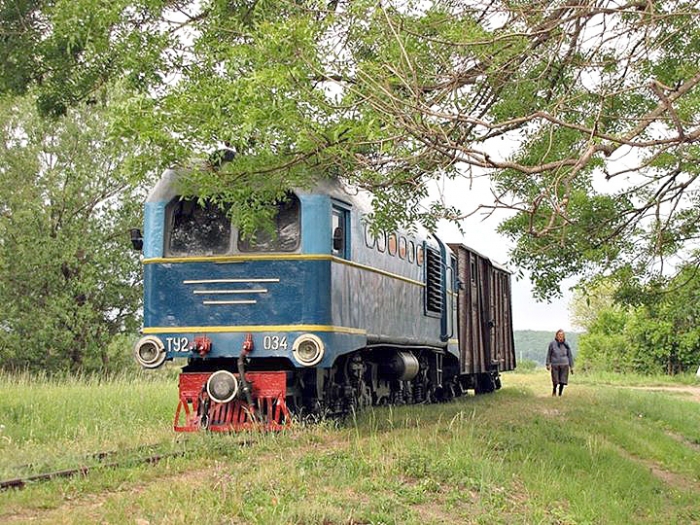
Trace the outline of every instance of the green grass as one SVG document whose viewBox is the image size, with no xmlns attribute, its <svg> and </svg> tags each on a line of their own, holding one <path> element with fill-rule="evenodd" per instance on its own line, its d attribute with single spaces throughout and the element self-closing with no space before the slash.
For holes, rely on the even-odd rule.
<svg viewBox="0 0 700 525">
<path fill-rule="evenodd" d="M 16 474 L 24 474 L 28 471 L 42 471 L 73 466 L 86 455 L 100 451 L 117 451 L 172 439 L 173 435 L 168 426 L 172 421 L 177 395 L 177 383 L 172 378 L 160 375 L 120 377 L 103 380 L 97 377 L 86 377 L 54 379 L 39 375 L 33 377 L 27 374 L 19 376 L 3 375 L 0 379 L 0 477 L 4 479 Z M 31 468 L 17 468 L 31 464 Z"/>
<path fill-rule="evenodd" d="M 575 378 L 577 383 L 584 384 L 604 384 L 626 386 L 653 386 L 676 385 L 684 384 L 687 385 L 700 385 L 700 379 L 696 376 L 695 372 L 690 372 L 679 374 L 673 376 L 658 374 L 654 375 L 634 374 L 635 373 L 624 374 L 613 372 L 596 372 L 591 374 L 586 373 L 580 374 Z"/>
<path fill-rule="evenodd" d="M 177 395 L 173 379 L 55 382 L 3 381 L 0 393 L 0 419 L 6 426 L 0 439 L 11 442 L 0 447 L 0 465 L 7 469 L 46 450 L 45 464 L 103 449 L 126 449 L 147 443 L 164 443 L 172 449 L 186 447 L 187 456 L 167 459 L 154 467 L 134 466 L 92 472 L 85 478 L 49 482 L 0 494 L 0 521 L 51 523 L 252 523 L 346 524 L 533 523 L 561 524 L 700 523 L 700 405 L 686 396 L 625 388 L 576 375 L 563 397 L 550 397 L 546 372 L 530 374 L 505 374 L 503 389 L 492 396 L 468 396 L 450 404 L 372 409 L 341 424 L 331 422 L 297 427 L 285 433 L 247 436 L 199 434 L 175 436 L 170 429 Z M 51 407 L 69 408 L 61 417 Z M 242 438 L 255 441 L 251 446 L 241 447 Z"/>
</svg>

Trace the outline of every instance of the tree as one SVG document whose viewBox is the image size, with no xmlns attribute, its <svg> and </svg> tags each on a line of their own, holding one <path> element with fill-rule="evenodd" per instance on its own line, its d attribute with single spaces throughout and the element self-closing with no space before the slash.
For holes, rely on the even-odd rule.
<svg viewBox="0 0 700 525">
<path fill-rule="evenodd" d="M 580 287 L 574 290 L 574 294 L 569 306 L 570 318 L 575 325 L 587 331 L 591 329 L 599 317 L 600 312 L 609 309 L 618 307 L 615 295 L 615 287 L 613 282 L 608 279 L 600 279 L 596 282 L 586 287 Z"/>
<path fill-rule="evenodd" d="M 700 276 L 695 265 L 686 265 L 680 269 L 677 276 L 663 284 L 657 283 L 631 295 L 629 289 L 623 286 L 616 287 L 608 280 L 599 280 L 598 285 L 588 290 L 586 295 L 580 292 L 575 295 L 573 307 L 577 322 L 586 328 L 586 332 L 581 338 L 579 358 L 581 365 L 585 368 L 622 372 L 663 373 L 670 375 L 689 370 L 695 370 L 700 359 L 700 329 L 697 325 L 700 291 Z"/>
<path fill-rule="evenodd" d="M 700 297 L 700 276 L 694 264 L 681 267 L 677 275 L 662 287 L 654 287 L 641 305 L 635 309 L 635 314 L 628 324 L 627 333 L 630 344 L 630 353 L 637 369 L 645 371 L 660 371 L 672 375 L 682 371 L 695 370 L 700 362 L 700 329 L 697 324 L 700 309 L 698 301 Z"/>
<path fill-rule="evenodd" d="M 578 359 L 578 367 L 584 370 L 610 371 L 621 373 L 636 371 L 632 359 L 629 340 L 625 332 L 627 324 L 632 316 L 624 309 L 613 306 L 608 306 L 599 311 L 597 317 L 588 328 L 587 332 L 581 336 L 580 341 Z M 644 370 L 648 372 L 653 370 Z"/>
<path fill-rule="evenodd" d="M 98 1 L 88 0 L 8 0 L 0 3 L 0 35 L 5 53 L 0 58 L 0 92 L 15 95 L 24 95 L 31 86 L 40 86 L 35 102 L 43 115 L 59 116 L 65 114 L 69 108 L 80 104 L 93 103 L 101 90 L 113 80 L 120 79 L 134 89 L 146 88 L 163 82 L 162 74 L 167 70 L 167 62 L 159 53 L 172 45 L 169 36 L 171 27 L 162 17 L 164 8 L 177 9 L 179 5 L 190 3 L 166 0 L 127 1 L 123 0 Z"/>
<path fill-rule="evenodd" d="M 3 10 L 3 26 L 19 29 L 10 38 L 15 49 L 28 52 L 5 65 L 4 90 L 40 83 L 44 112 L 57 113 L 85 98 L 91 87 L 120 74 L 142 95 L 123 105 L 115 132 L 159 144 L 173 162 L 186 163 L 228 143 L 238 154 L 224 169 L 196 169 L 190 182 L 203 195 L 238 203 L 231 212 L 249 230 L 262 201 L 323 176 L 342 176 L 375 192 L 378 223 L 387 227 L 419 221 L 432 229 L 441 217 L 456 221 L 477 210 L 462 210 L 424 201 L 433 180 L 490 176 L 494 201 L 482 205 L 482 212 L 505 208 L 515 211 L 500 229 L 514 241 L 513 262 L 531 273 L 539 297 L 558 295 L 560 279 L 572 275 L 659 276 L 669 272 L 669 257 L 679 255 L 695 263 L 700 209 L 697 194 L 700 88 L 700 10 L 695 2 L 679 0 L 577 0 L 539 1 L 293 0 L 118 1 L 105 5 L 84 0 L 25 1 L 23 18 Z M 67 66 L 70 82 L 60 72 Z M 128 58 L 135 48 L 139 59 Z"/>
<path fill-rule="evenodd" d="M 129 247 L 128 227 L 140 223 L 139 212 L 144 196 L 137 183 L 131 181 L 128 167 L 141 162 L 149 164 L 155 161 L 148 153 L 122 141 L 113 141 L 107 137 L 108 126 L 102 108 L 95 106 L 49 121 L 39 118 L 33 108 L 34 99 L 3 101 L 0 113 L 0 302 L 0 365 L 4 368 L 25 368 L 51 371 L 85 369 L 113 370 L 123 363 L 128 351 L 108 347 L 114 336 L 121 333 L 135 334 L 139 326 L 141 293 L 138 257 Z"/>
</svg>

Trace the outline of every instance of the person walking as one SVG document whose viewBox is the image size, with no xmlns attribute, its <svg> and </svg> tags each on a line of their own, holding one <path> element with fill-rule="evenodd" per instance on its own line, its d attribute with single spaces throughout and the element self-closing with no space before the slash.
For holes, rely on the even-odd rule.
<svg viewBox="0 0 700 525">
<path fill-rule="evenodd" d="M 557 387 L 559 396 L 563 395 L 564 386 L 568 384 L 568 375 L 574 373 L 574 363 L 571 348 L 568 342 L 566 342 L 564 330 L 560 329 L 556 332 L 554 340 L 549 345 L 546 358 L 546 369 L 551 372 L 551 377 L 553 386 L 552 391 L 552 396 L 557 395 Z"/>
</svg>

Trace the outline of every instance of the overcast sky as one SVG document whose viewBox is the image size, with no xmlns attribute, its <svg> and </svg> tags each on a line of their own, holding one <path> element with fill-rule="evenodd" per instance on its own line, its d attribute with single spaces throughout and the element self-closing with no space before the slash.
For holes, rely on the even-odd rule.
<svg viewBox="0 0 700 525">
<path fill-rule="evenodd" d="M 569 316 L 569 304 L 572 295 L 568 288 L 574 283 L 569 281 L 561 287 L 565 297 L 550 302 L 538 302 L 533 298 L 529 279 L 517 280 L 514 274 L 511 281 L 513 298 L 513 324 L 515 330 L 541 330 L 554 332 L 561 328 L 567 331 L 574 331 Z M 477 214 L 464 220 L 461 224 L 465 234 L 461 234 L 456 226 L 445 222 L 440 224 L 438 234 L 443 242 L 458 242 L 474 249 L 494 261 L 515 271 L 508 257 L 508 252 L 511 246 L 506 238 L 496 233 L 496 228 L 505 215 L 494 216 L 484 220 L 484 215 Z M 448 182 L 442 187 L 436 188 L 435 196 L 441 194 L 446 203 L 457 207 L 467 213 L 477 207 L 479 203 L 488 204 L 493 202 L 488 179 L 484 177 L 473 181 L 471 185 L 465 180 Z"/>
</svg>

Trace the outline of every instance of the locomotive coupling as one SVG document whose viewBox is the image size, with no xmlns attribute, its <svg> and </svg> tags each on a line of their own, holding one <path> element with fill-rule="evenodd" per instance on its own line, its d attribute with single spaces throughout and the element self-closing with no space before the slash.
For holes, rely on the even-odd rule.
<svg viewBox="0 0 700 525">
<path fill-rule="evenodd" d="M 245 367 L 245 361 L 249 353 L 253 351 L 254 347 L 253 337 L 251 333 L 246 334 L 243 344 L 241 352 L 237 361 L 237 366 L 239 374 L 241 386 L 241 389 L 249 406 L 253 408 L 253 401 L 251 393 L 252 390 L 250 385 L 246 378 Z"/>
<path fill-rule="evenodd" d="M 199 353 L 200 357 L 204 357 L 211 351 L 212 343 L 211 339 L 205 335 L 201 336 L 195 337 L 194 342 L 194 349 Z"/>
<path fill-rule="evenodd" d="M 165 348 L 161 340 L 154 336 L 149 335 L 140 339 L 135 345 L 134 350 L 136 360 L 142 367 L 151 369 L 156 368 L 162 365 L 166 358 Z"/>
</svg>

